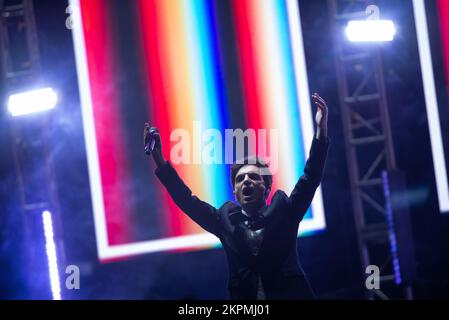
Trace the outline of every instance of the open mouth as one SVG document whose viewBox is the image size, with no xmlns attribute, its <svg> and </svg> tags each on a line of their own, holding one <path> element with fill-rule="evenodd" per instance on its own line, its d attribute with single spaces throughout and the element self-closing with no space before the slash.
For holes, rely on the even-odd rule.
<svg viewBox="0 0 449 320">
<path fill-rule="evenodd" d="M 245 187 L 244 189 L 243 187 L 242 194 L 246 197 L 253 195 L 254 191 L 254 188 L 252 187 Z"/>
</svg>

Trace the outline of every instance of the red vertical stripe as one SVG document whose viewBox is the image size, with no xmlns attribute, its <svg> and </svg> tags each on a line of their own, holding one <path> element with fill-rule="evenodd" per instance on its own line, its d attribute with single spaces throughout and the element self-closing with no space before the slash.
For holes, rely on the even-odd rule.
<svg viewBox="0 0 449 320">
<path fill-rule="evenodd" d="M 143 40 L 142 42 L 146 65 L 145 72 L 147 76 L 146 81 L 147 82 L 148 94 L 152 103 L 152 107 L 148 106 L 152 117 L 153 125 L 158 127 L 161 135 L 164 157 L 168 160 L 170 155 L 169 149 L 170 143 L 170 117 L 168 111 L 168 105 L 164 88 L 164 79 L 163 75 L 164 69 L 164 50 L 167 46 L 164 41 L 164 32 L 157 9 L 157 4 L 155 0 L 139 0 L 139 6 L 140 20 Z M 167 218 L 167 223 L 165 226 L 165 232 L 166 236 L 176 236 L 182 233 L 179 217 L 182 214 L 171 198 L 166 194 L 164 202 L 168 204 L 166 208 Z"/>
<path fill-rule="evenodd" d="M 247 127 L 257 130 L 262 127 L 261 122 L 258 88 L 257 84 L 255 54 L 255 42 L 251 34 L 250 21 L 250 12 L 249 1 L 233 0 L 232 4 L 234 13 L 236 28 L 237 39 L 240 61 L 241 74 L 243 81 L 243 87 L 246 115 Z"/>
<path fill-rule="evenodd" d="M 127 202 L 129 196 L 126 187 L 128 180 L 126 149 L 124 142 L 124 131 L 122 127 L 119 107 L 118 82 L 120 75 L 113 53 L 114 49 L 113 34 L 110 22 L 107 17 L 107 0 L 83 0 L 81 4 L 87 57 L 96 134 L 98 153 L 100 165 L 108 239 L 110 245 L 124 243 L 129 239 L 128 224 L 127 218 L 130 214 L 131 209 Z"/>
<path fill-rule="evenodd" d="M 438 6 L 440 25 L 441 32 L 441 36 L 443 51 L 444 60 L 445 64 L 446 78 L 447 83 L 449 84 L 449 1 L 445 0 L 438 0 Z"/>
</svg>

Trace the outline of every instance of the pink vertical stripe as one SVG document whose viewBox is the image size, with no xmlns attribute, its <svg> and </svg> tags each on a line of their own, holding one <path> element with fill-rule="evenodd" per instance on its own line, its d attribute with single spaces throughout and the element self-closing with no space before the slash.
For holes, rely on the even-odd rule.
<svg viewBox="0 0 449 320">
<path fill-rule="evenodd" d="M 129 196 L 126 186 L 129 184 L 125 143 L 119 108 L 119 99 L 117 83 L 120 75 L 114 55 L 114 44 L 111 23 L 106 17 L 107 5 L 107 0 L 85 0 L 81 3 L 88 68 L 91 87 L 92 101 L 101 174 L 108 239 L 110 245 L 125 243 L 129 240 L 129 223 L 128 219 L 131 208 L 127 203 Z"/>
</svg>

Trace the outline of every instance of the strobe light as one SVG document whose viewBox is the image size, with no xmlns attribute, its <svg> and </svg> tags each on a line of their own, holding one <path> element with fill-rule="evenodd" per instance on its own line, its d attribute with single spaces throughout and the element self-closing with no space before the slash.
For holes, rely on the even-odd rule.
<svg viewBox="0 0 449 320">
<path fill-rule="evenodd" d="M 393 21 L 389 20 L 350 20 L 345 30 L 346 35 L 349 41 L 354 42 L 384 42 L 393 41 L 396 31 Z"/>
<path fill-rule="evenodd" d="M 58 98 L 56 92 L 51 88 L 45 88 L 36 90 L 19 93 L 9 96 L 8 103 L 8 109 L 12 116 L 16 117 L 51 109 L 55 108 Z"/>
</svg>

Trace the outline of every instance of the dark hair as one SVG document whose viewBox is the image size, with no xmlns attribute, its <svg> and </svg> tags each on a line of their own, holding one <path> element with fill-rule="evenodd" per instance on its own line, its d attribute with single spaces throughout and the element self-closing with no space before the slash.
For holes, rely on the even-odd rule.
<svg viewBox="0 0 449 320">
<path fill-rule="evenodd" d="M 249 165 L 254 165 L 260 168 L 266 168 L 266 171 L 270 173 L 262 175 L 266 189 L 271 189 L 272 183 L 272 175 L 269 171 L 269 167 L 267 163 L 259 157 L 257 156 L 248 156 L 244 158 L 235 162 L 231 165 L 231 183 L 234 189 L 235 185 L 235 179 L 238 172 L 242 167 Z"/>
</svg>

